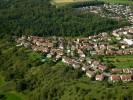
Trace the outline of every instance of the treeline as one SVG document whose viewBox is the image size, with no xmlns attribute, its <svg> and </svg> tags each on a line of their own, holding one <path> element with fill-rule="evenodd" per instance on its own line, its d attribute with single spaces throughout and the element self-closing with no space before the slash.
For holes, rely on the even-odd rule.
<svg viewBox="0 0 133 100">
<path fill-rule="evenodd" d="M 102 18 L 98 16 L 91 13 L 86 13 L 77 11 L 70 7 L 66 8 L 57 8 L 56 10 L 56 7 L 50 4 L 48 0 L 0 0 L 0 33 L 15 35 L 29 34 L 43 36 L 54 36 L 52 35 L 61 36 L 86 36 L 98 33 L 104 31 L 108 31 L 118 27 L 120 27 L 124 25 L 127 25 L 127 23 L 125 22 L 120 21 L 120 22 L 110 19 L 106 18 Z"/>
</svg>

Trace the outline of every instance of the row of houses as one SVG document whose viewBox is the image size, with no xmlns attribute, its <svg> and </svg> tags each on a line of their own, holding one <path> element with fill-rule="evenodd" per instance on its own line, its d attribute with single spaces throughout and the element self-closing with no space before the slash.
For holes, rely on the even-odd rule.
<svg viewBox="0 0 133 100">
<path fill-rule="evenodd" d="M 133 74 L 133 68 L 112 68 L 111 71 L 113 73 L 120 73 Z"/>
<path fill-rule="evenodd" d="M 111 75 L 109 78 L 109 80 L 114 82 L 119 81 L 124 81 L 125 82 L 132 81 L 132 75 L 128 74 L 129 75 Z"/>
<path fill-rule="evenodd" d="M 85 72 L 88 77 L 97 80 L 102 81 L 100 80 L 108 79 L 112 81 L 115 81 L 115 79 L 110 77 L 120 74 L 120 80 L 123 80 L 122 75 L 131 75 L 132 78 L 132 69 L 121 69 L 123 71 L 119 72 L 120 70 L 120 69 L 112 69 L 108 66 L 107 66 L 103 63 L 102 63 L 90 57 L 94 57 L 96 55 L 114 55 L 133 54 L 133 52 L 132 45 L 121 43 L 121 42 L 123 39 L 118 40 L 116 38 L 120 37 L 121 39 L 123 36 L 129 36 L 127 35 L 133 34 L 133 27 L 125 27 L 113 31 L 111 34 L 104 32 L 97 35 L 90 36 L 85 38 L 79 38 L 67 40 L 67 39 L 60 37 L 52 37 L 46 38 L 35 36 L 23 36 L 16 39 L 17 44 L 18 42 L 17 46 L 22 46 L 22 45 L 27 48 L 31 48 L 33 50 L 38 52 L 42 52 L 44 54 L 49 58 L 55 58 L 55 61 L 61 60 L 65 63 L 71 66 L 75 69 L 80 69 Z M 110 40 L 111 42 L 113 37 L 113 39 L 115 38 L 117 43 L 113 44 L 110 43 Z M 114 34 L 114 33 L 118 33 L 116 37 Z M 121 46 L 123 46 L 126 48 L 121 48 Z M 118 70 L 119 70 L 119 71 L 115 71 Z"/>
</svg>

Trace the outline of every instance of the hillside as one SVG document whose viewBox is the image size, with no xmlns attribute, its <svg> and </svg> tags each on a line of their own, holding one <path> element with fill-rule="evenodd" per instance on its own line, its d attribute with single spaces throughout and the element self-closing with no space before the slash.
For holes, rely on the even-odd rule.
<svg viewBox="0 0 133 100">
<path fill-rule="evenodd" d="M 57 49 L 63 45 L 64 45 L 62 51 L 67 51 L 70 53 L 66 48 L 74 49 L 74 51 L 79 51 L 75 47 L 84 47 L 83 44 L 90 45 L 89 47 L 93 52 L 95 49 L 90 47 L 96 47 L 96 46 L 100 49 L 97 45 L 103 43 L 108 44 L 106 39 L 99 38 L 90 40 L 87 42 L 82 42 L 83 37 L 89 38 L 88 36 L 96 38 L 90 35 L 100 34 L 98 33 L 109 31 L 105 37 L 109 34 L 111 34 L 111 30 L 128 25 L 130 24 L 124 20 L 115 20 L 110 18 L 102 17 L 97 14 L 92 13 L 88 12 L 83 12 L 69 6 L 56 8 L 56 5 L 52 5 L 50 0 L 0 0 L 0 100 L 132 100 L 133 96 L 133 82 L 115 82 L 115 83 L 108 81 L 107 77 L 102 81 L 96 81 L 93 77 L 92 79 L 86 76 L 84 71 L 81 71 L 81 69 L 75 69 L 70 65 L 65 64 L 62 59 L 56 60 L 47 56 L 51 52 L 48 50 L 49 53 L 43 53 L 40 51 L 32 50 L 32 47 L 36 46 L 40 48 L 42 46 L 37 45 L 37 41 L 41 45 L 46 43 L 46 46 L 43 45 L 42 47 L 46 47 L 51 49 Z M 117 68 L 121 67 L 124 68 L 124 66 L 132 67 L 133 56 L 128 55 L 122 56 L 114 56 L 110 57 L 106 56 L 98 56 L 98 57 L 94 55 L 93 58 L 97 57 L 99 59 L 110 63 L 107 63 L 114 66 Z M 30 48 L 25 48 L 22 46 L 20 46 L 22 42 L 27 43 L 29 42 L 28 39 L 31 39 L 26 36 L 32 36 L 30 37 L 38 38 L 38 36 L 41 36 L 39 42 L 38 40 L 34 43 L 30 41 Z M 19 43 L 16 41 L 21 37 L 27 37 L 27 40 L 23 40 Z M 65 3 L 72 2 L 80 2 L 82 1 L 68 0 L 64 0 Z M 57 44 L 50 47 L 49 43 L 55 43 Z M 89 52 L 84 49 L 85 52 L 91 57 Z M 74 55 L 79 59 L 80 56 L 75 53 Z M 116 41 L 111 41 L 115 46 Z M 43 40 L 44 37 L 50 40 Z M 75 43 L 79 44 L 74 47 Z M 95 41 L 96 45 L 92 45 Z M 80 37 L 82 37 L 80 43 Z M 103 46 L 100 48 L 103 49 Z M 130 36 L 127 37 L 131 38 Z"/>
<path fill-rule="evenodd" d="M 71 67 L 59 61 L 59 62 L 54 63 L 52 60 L 48 59 L 44 62 L 42 64 L 41 59 L 44 59 L 40 53 L 34 52 L 32 50 L 23 48 L 23 47 L 19 48 L 15 46 L 15 43 L 10 41 L 10 37 L 7 39 L 0 39 L 0 56 L 2 57 L 0 61 L 0 65 L 1 76 L 5 78 L 6 83 L 11 81 L 12 83 L 10 87 L 6 85 L 6 87 L 0 87 L 0 90 L 7 89 L 6 92 L 0 92 L 0 99 L 5 100 L 12 100 L 9 96 L 13 98 L 27 97 L 28 99 L 29 100 L 78 100 L 100 100 L 98 99 L 103 100 L 103 99 L 110 100 L 114 99 L 117 100 L 131 100 L 133 93 L 133 89 L 132 87 L 133 83 L 114 83 L 116 84 L 105 82 L 107 81 L 100 82 L 94 81 L 85 76 L 84 73 L 79 70 L 75 70 Z M 17 92 L 18 93 L 14 92 L 16 94 L 10 94 L 13 93 L 8 89 L 13 87 L 12 91 L 19 91 Z M 0 84 L 6 84 L 1 81 L 0 80 Z M 8 99 L 4 99 L 7 95 Z M 17 99 L 12 99 L 15 100 L 19 100 Z"/>
</svg>

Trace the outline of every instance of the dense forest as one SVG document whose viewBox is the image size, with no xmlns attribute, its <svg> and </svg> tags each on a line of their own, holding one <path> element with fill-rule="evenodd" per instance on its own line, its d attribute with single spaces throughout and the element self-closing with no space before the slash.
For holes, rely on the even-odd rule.
<svg viewBox="0 0 133 100">
<path fill-rule="evenodd" d="M 59 36 L 87 36 L 93 34 L 95 34 L 99 32 L 112 30 L 112 29 L 128 24 L 125 22 L 121 21 L 119 22 L 111 19 L 105 18 L 101 18 L 100 16 L 92 14 L 93 13 L 83 13 L 76 10 L 71 7 L 57 8 L 53 5 L 50 4 L 49 0 L 0 0 L 0 33 L 16 35 L 29 34 L 43 36 L 50 36 L 54 35 Z M 96 2 L 92 3 L 91 4 L 93 4 L 94 6 L 95 3 Z M 78 4 L 74 5 L 72 6 L 78 6 L 76 5 Z M 101 1 L 100 5 L 102 3 Z M 83 5 L 87 4 L 86 3 L 84 4 Z M 88 4 L 90 4 L 91 3 L 87 3 Z"/>
</svg>

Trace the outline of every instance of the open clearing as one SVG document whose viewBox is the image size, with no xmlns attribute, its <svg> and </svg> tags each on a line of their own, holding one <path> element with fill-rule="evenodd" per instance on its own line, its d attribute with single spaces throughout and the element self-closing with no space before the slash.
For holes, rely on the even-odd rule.
<svg viewBox="0 0 133 100">
<path fill-rule="evenodd" d="M 67 4 L 80 2 L 93 1 L 95 0 L 53 0 L 50 2 L 54 5 L 59 6 L 63 6 Z"/>
<path fill-rule="evenodd" d="M 109 56 L 103 58 L 103 61 L 108 62 L 114 65 L 115 67 L 120 68 L 128 68 L 132 67 L 133 69 L 133 55 L 124 55 L 120 56 L 113 56 L 109 57 Z"/>
</svg>

